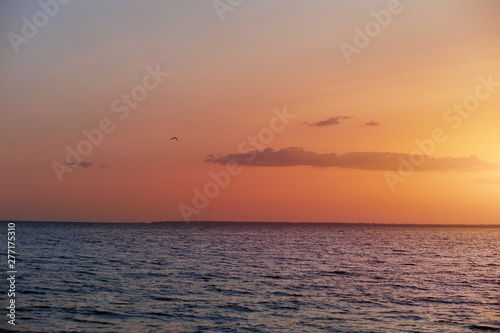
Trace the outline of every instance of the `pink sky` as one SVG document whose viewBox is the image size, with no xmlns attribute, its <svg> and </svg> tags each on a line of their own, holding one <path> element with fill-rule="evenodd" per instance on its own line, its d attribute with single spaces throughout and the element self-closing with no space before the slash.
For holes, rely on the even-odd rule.
<svg viewBox="0 0 500 333">
<path fill-rule="evenodd" d="M 55 0 L 45 10 L 35 1 L 5 1 L 0 4 L 1 47 L 0 132 L 0 219 L 82 221 L 228 220 L 239 221 L 303 221 L 490 224 L 499 222 L 500 166 L 500 55 L 499 1 L 319 1 L 244 1 L 219 15 L 211 1 L 134 2 L 98 1 L 60 3 Z M 211 175 L 226 172 L 230 160 L 241 164 L 227 182 L 218 184 Z M 83 130 L 93 131 L 104 123 L 105 134 L 89 147 Z M 66 161 L 67 148 L 92 148 L 88 155 Z M 40 19 L 38 30 L 26 39 L 26 19 L 30 24 Z M 357 49 L 355 53 L 345 53 L 345 45 Z M 206 199 L 195 202 L 198 189 Z M 285 111 L 289 118 L 279 118 Z"/>
</svg>

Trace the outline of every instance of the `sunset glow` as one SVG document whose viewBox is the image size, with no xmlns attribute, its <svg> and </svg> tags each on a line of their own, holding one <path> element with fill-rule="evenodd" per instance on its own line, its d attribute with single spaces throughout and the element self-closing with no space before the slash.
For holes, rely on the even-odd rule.
<svg viewBox="0 0 500 333">
<path fill-rule="evenodd" d="M 249 221 L 499 224 L 500 186 L 500 39 L 499 2 L 494 0 L 472 1 L 339 1 L 243 1 L 231 11 L 218 12 L 211 1 L 144 2 L 84 1 L 58 5 L 57 12 L 28 37 L 22 34 L 30 31 L 22 17 L 34 25 L 33 16 L 44 9 L 35 1 L 11 1 L 0 4 L 1 28 L 0 151 L 0 219 L 24 220 L 129 222 L 174 220 Z"/>
</svg>

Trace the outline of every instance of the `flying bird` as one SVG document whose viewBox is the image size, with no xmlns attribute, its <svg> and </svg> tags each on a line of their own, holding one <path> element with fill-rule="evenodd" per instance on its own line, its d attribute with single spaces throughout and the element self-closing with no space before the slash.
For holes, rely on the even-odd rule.
<svg viewBox="0 0 500 333">
<path fill-rule="evenodd" d="M 178 138 L 174 136 L 174 137 L 171 138 L 170 141 L 176 139 L 174 140 L 178 141 Z"/>
</svg>

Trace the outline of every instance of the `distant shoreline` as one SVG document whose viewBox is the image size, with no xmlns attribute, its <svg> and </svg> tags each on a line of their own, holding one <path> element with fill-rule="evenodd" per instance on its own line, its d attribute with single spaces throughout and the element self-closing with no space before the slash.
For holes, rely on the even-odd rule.
<svg viewBox="0 0 500 333">
<path fill-rule="evenodd" d="M 0 223 L 50 223 L 73 224 L 100 224 L 104 225 L 115 224 L 128 224 L 137 225 L 141 224 L 150 225 L 171 225 L 175 224 L 182 225 L 190 224 L 205 225 L 214 225 L 229 224 L 234 225 L 238 224 L 245 225 L 253 225 L 257 224 L 262 225 L 285 226 L 327 226 L 352 227 L 356 226 L 363 227 L 423 227 L 446 228 L 500 228 L 500 224 L 437 224 L 391 223 L 371 223 L 361 222 L 357 223 L 347 222 L 278 222 L 256 221 L 192 221 L 188 222 L 182 221 L 164 221 L 142 222 L 99 222 L 77 221 L 36 221 L 14 220 L 0 220 Z"/>
</svg>

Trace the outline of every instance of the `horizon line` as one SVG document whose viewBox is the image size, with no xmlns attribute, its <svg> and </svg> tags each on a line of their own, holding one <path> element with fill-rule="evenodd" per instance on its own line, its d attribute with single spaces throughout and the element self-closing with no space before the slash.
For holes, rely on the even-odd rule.
<svg viewBox="0 0 500 333">
<path fill-rule="evenodd" d="M 313 225 L 350 225 L 375 226 L 392 226 L 439 227 L 487 227 L 500 228 L 500 224 L 478 224 L 444 223 L 425 223 L 379 222 L 334 222 L 330 221 L 326 222 L 307 222 L 301 221 L 297 222 L 287 221 L 245 221 L 209 220 L 187 221 L 170 220 L 160 221 L 148 221 L 150 222 L 140 221 L 133 222 L 127 221 L 114 221 L 110 222 L 96 221 L 76 221 L 32 220 L 0 220 L 0 223 L 82 223 L 107 224 L 188 224 L 192 223 L 199 224 L 230 223 L 235 224 L 239 223 L 242 224 L 274 224 Z"/>
</svg>

